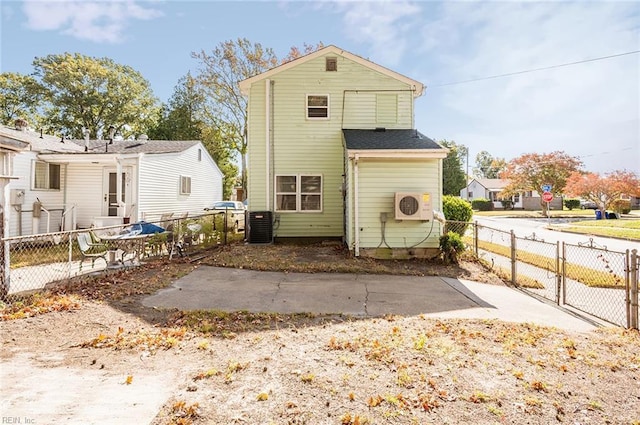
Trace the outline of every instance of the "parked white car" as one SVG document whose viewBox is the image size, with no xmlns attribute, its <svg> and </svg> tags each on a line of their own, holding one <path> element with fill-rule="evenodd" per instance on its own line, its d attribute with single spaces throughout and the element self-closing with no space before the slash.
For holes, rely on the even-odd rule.
<svg viewBox="0 0 640 425">
<path fill-rule="evenodd" d="M 244 204 L 239 201 L 220 201 L 213 204 L 213 206 L 205 208 L 205 211 L 218 211 L 226 213 L 228 229 L 236 232 L 245 230 L 245 216 L 246 210 Z"/>
</svg>

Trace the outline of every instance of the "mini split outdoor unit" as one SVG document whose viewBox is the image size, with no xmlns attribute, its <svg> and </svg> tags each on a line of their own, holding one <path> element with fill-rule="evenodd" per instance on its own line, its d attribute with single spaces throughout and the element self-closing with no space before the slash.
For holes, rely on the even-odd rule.
<svg viewBox="0 0 640 425">
<path fill-rule="evenodd" d="M 395 220 L 421 220 L 425 221 L 432 220 L 433 216 L 433 212 L 431 202 L 431 197 L 430 193 L 400 192 L 395 192 Z"/>
</svg>

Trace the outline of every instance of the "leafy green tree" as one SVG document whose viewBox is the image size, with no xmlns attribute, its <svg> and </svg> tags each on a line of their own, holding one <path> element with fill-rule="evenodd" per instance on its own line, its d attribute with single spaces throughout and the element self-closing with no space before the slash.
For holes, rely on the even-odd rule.
<svg viewBox="0 0 640 425">
<path fill-rule="evenodd" d="M 200 73 L 195 77 L 207 100 L 205 107 L 205 119 L 219 134 L 223 135 L 223 142 L 229 149 L 240 156 L 241 168 L 241 186 L 246 189 L 247 115 L 247 99 L 240 93 L 239 82 L 263 72 L 278 65 L 278 60 L 272 49 L 263 47 L 260 43 L 252 43 L 246 39 L 231 40 L 222 42 L 210 52 L 201 51 L 192 53 L 192 57 L 200 62 L 201 68 Z"/>
<path fill-rule="evenodd" d="M 523 155 L 510 161 L 504 171 L 500 173 L 500 178 L 509 180 L 508 184 L 501 193 L 501 196 L 506 197 L 524 191 L 536 191 L 541 194 L 543 185 L 551 185 L 553 194 L 562 196 L 568 177 L 582 166 L 582 162 L 577 158 L 560 151 L 550 153 L 544 154 L 532 153 Z M 541 198 L 540 203 L 543 212 L 546 213 L 547 205 Z"/>
<path fill-rule="evenodd" d="M 452 141 L 443 140 L 438 143 L 450 150 L 447 156 L 443 161 L 443 195 L 450 195 L 459 196 L 461 191 L 467 184 L 467 179 L 463 168 L 464 160 L 467 154 L 467 147 L 463 145 L 459 145 Z"/>
<path fill-rule="evenodd" d="M 25 119 L 30 125 L 36 125 L 40 120 L 37 110 L 41 107 L 43 90 L 35 78 L 31 76 L 17 73 L 6 72 L 0 74 L 0 119 L 2 124 L 11 126 L 16 119 Z"/>
<path fill-rule="evenodd" d="M 224 175 L 223 185 L 224 199 L 230 199 L 233 189 L 239 184 L 240 180 L 238 177 L 238 166 L 235 164 L 233 152 L 229 150 L 223 135 L 219 128 L 207 126 L 203 128 L 201 139 L 204 145 Z"/>
<path fill-rule="evenodd" d="M 63 53 L 35 59 L 33 63 L 35 73 L 44 89 L 44 95 L 48 105 L 44 112 L 45 128 L 50 133 L 64 132 L 68 137 L 83 138 L 83 129 L 89 130 L 91 138 L 107 138 L 109 127 L 113 126 L 115 132 L 125 138 L 144 132 L 157 115 L 157 102 L 147 80 L 139 73 L 129 66 L 121 65 L 108 58 L 94 58 L 78 54 Z"/>
<path fill-rule="evenodd" d="M 201 140 L 202 136 L 203 130 L 206 125 L 203 120 L 205 99 L 201 91 L 196 87 L 196 83 L 190 73 L 180 79 L 174 88 L 174 92 L 168 104 L 163 105 L 158 114 L 159 115 L 155 125 L 148 130 L 149 137 L 153 140 Z"/>
<path fill-rule="evenodd" d="M 476 155 L 476 167 L 473 168 L 473 175 L 480 178 L 495 179 L 499 177 L 500 172 L 506 168 L 506 162 L 504 158 L 495 158 L 486 151 L 482 151 Z"/>
</svg>

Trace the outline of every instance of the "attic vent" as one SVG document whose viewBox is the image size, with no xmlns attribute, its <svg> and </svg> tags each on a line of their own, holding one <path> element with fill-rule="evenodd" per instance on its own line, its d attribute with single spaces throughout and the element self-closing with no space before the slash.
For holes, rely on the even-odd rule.
<svg viewBox="0 0 640 425">
<path fill-rule="evenodd" d="M 145 134 L 140 134 L 137 138 L 137 140 L 142 141 L 146 141 L 148 140 L 148 136 Z"/>
<path fill-rule="evenodd" d="M 330 57 L 326 58 L 326 71 L 337 71 L 337 58 L 335 57 Z"/>
</svg>

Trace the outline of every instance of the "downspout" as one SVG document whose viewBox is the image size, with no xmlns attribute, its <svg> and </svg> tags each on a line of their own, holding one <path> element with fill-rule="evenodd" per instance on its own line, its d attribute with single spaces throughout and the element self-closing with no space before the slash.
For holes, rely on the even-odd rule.
<svg viewBox="0 0 640 425">
<path fill-rule="evenodd" d="M 271 181 L 270 170 L 270 154 L 271 118 L 271 110 L 270 106 L 271 98 L 271 80 L 267 79 L 265 82 L 265 156 L 266 160 L 265 169 L 266 176 L 265 181 L 265 198 L 266 210 L 270 210 L 270 185 Z"/>
<path fill-rule="evenodd" d="M 354 160 L 354 215 L 355 237 L 355 245 L 354 254 L 357 258 L 359 255 L 360 244 L 359 237 L 360 230 L 359 227 L 359 171 L 358 167 L 359 155 L 355 153 Z"/>
</svg>

